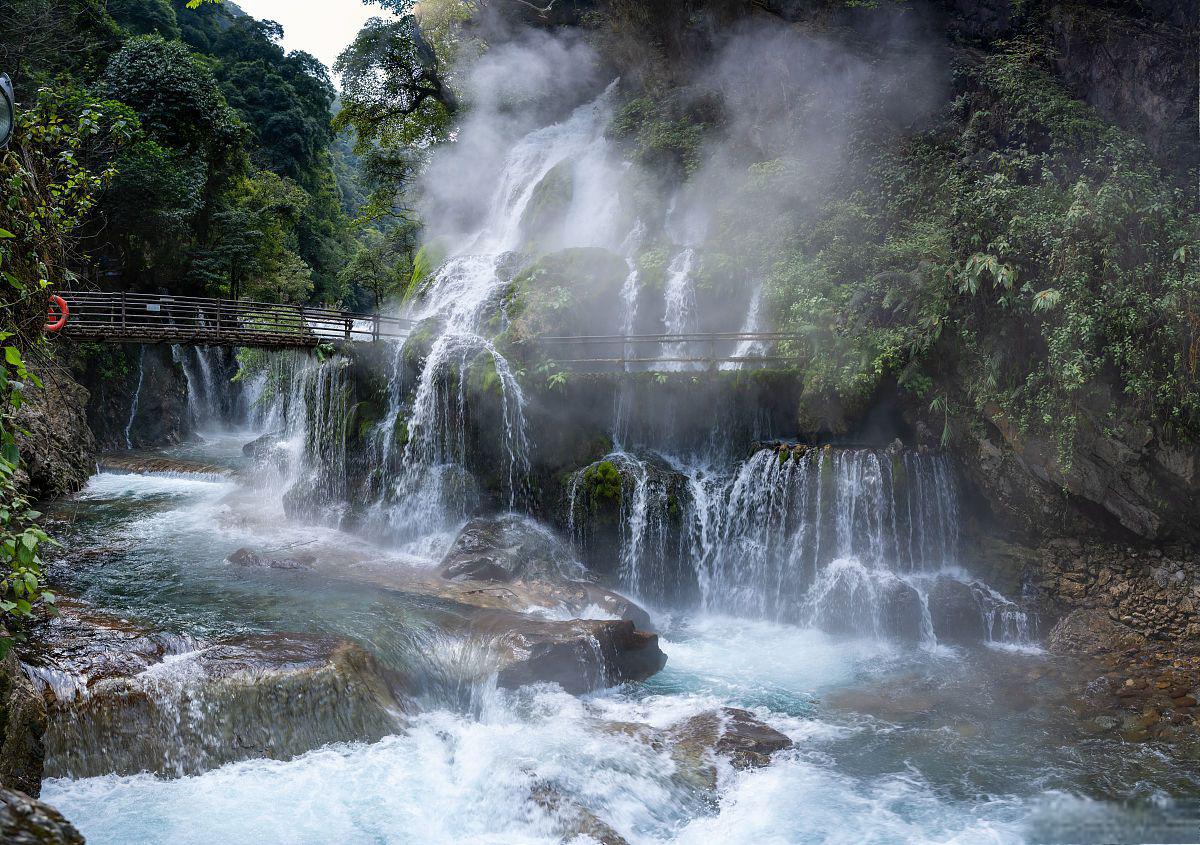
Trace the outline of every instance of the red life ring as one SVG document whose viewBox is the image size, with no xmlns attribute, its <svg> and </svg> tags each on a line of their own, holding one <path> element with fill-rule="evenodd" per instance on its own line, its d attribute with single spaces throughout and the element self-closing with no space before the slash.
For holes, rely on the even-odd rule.
<svg viewBox="0 0 1200 845">
<path fill-rule="evenodd" d="M 53 295 L 49 296 L 47 323 L 44 330 L 51 333 L 59 331 L 66 324 L 69 314 L 69 309 L 65 300 L 60 295 Z M 58 312 L 57 317 L 55 311 L 56 307 Z"/>
</svg>

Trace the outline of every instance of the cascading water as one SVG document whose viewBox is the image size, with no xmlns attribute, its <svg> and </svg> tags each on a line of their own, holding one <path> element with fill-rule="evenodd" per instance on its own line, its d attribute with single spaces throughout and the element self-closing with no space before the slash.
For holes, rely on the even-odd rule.
<svg viewBox="0 0 1200 845">
<path fill-rule="evenodd" d="M 763 284 L 758 284 L 753 291 L 748 305 L 746 318 L 740 330 L 741 334 L 753 334 L 763 331 L 761 313 L 763 290 Z M 742 359 L 761 356 L 765 353 L 765 346 L 761 340 L 745 339 L 738 342 L 731 356 L 736 359 Z M 719 369 L 726 370 L 744 369 L 749 362 L 741 360 L 723 362 Z"/>
<path fill-rule="evenodd" d="M 183 372 L 187 388 L 187 403 L 189 416 L 195 429 L 205 430 L 223 427 L 238 420 L 244 409 L 239 408 L 240 391 L 233 389 L 229 383 L 229 378 L 225 371 L 231 368 L 222 359 L 223 351 L 218 348 L 172 345 L 171 350 L 172 358 Z"/>
<path fill-rule="evenodd" d="M 664 292 L 665 306 L 663 325 L 664 333 L 674 335 L 684 334 L 693 330 L 695 304 L 695 292 L 692 274 L 694 250 L 688 247 L 675 256 L 668 268 L 668 274 Z M 664 343 L 661 357 L 664 361 L 663 368 L 670 370 L 683 370 L 687 365 L 678 359 L 687 357 L 689 347 L 686 342 Z"/>
<path fill-rule="evenodd" d="M 656 602 L 673 601 L 693 591 L 680 584 L 682 568 L 705 611 L 813 625 L 840 632 L 934 643 L 938 601 L 965 599 L 979 618 L 980 640 L 1029 643 L 1028 619 L 1017 605 L 960 570 L 958 508 L 952 473 L 946 458 L 903 450 L 827 448 L 778 452 L 764 448 L 729 472 L 710 460 L 688 463 L 656 458 L 668 471 L 655 473 L 652 464 L 626 451 L 616 452 L 574 474 L 568 493 L 568 530 L 583 549 L 596 542 L 582 516 L 595 509 L 597 495 L 619 500 L 619 529 L 615 534 L 621 584 L 634 594 Z"/>
<path fill-rule="evenodd" d="M 123 432 L 126 445 L 129 449 L 133 449 L 132 430 L 140 403 L 141 392 L 144 379 L 144 359 L 145 347 L 141 346 L 139 350 L 138 367 L 138 377 L 135 389 L 133 394 L 128 418 Z"/>
<path fill-rule="evenodd" d="M 347 432 L 350 390 L 349 361 L 340 356 L 322 362 L 298 351 L 273 355 L 262 377 L 265 383 L 276 386 L 275 398 L 260 411 L 262 423 L 275 442 L 262 448 L 256 457 L 255 481 L 263 490 L 282 491 L 281 503 L 289 515 L 337 525 L 346 512 L 348 491 L 347 472 Z"/>
<path fill-rule="evenodd" d="M 370 515 L 375 527 L 395 539 L 410 540 L 428 533 L 444 530 L 466 517 L 479 498 L 469 469 L 469 397 L 493 391 L 498 397 L 499 417 L 492 428 L 500 431 L 504 457 L 503 475 L 504 505 L 511 509 L 523 506 L 527 497 L 526 482 L 529 469 L 523 393 L 506 359 L 486 339 L 474 333 L 445 332 L 437 338 L 426 358 L 416 389 L 407 426 L 407 440 L 393 489 L 387 491 Z M 382 421 L 378 437 L 393 438 L 397 418 L 390 414 Z"/>
</svg>

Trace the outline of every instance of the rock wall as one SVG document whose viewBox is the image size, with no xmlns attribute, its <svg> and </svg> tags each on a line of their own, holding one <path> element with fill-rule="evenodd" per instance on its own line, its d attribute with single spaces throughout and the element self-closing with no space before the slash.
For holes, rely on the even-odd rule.
<svg viewBox="0 0 1200 845">
<path fill-rule="evenodd" d="M 44 753 L 43 737 L 46 731 L 47 717 L 44 701 L 22 669 L 14 653 L 10 652 L 0 663 L 0 786 L 25 793 L 36 797 L 40 792 L 43 769 Z"/>
<path fill-rule="evenodd" d="M 1200 641 L 1200 556 L 1183 547 L 1137 549 L 1070 538 L 1049 541 L 1039 549 L 1030 580 L 1038 596 L 1060 613 L 1068 614 L 1080 610 L 1101 611 L 1121 629 L 1145 640 L 1177 644 Z"/>
<path fill-rule="evenodd" d="M 25 390 L 25 403 L 16 415 L 17 438 L 30 497 L 37 499 L 68 494 L 80 489 L 94 471 L 96 462 L 96 442 L 88 424 L 87 410 L 90 394 L 67 371 L 54 367 L 39 369 L 43 387 Z"/>
<path fill-rule="evenodd" d="M 173 359 L 169 345 L 131 345 L 105 347 L 89 346 L 82 355 L 83 383 L 92 392 L 87 413 L 89 424 L 101 451 L 156 448 L 181 442 L 192 433 L 187 401 L 187 382 L 181 366 Z"/>
</svg>

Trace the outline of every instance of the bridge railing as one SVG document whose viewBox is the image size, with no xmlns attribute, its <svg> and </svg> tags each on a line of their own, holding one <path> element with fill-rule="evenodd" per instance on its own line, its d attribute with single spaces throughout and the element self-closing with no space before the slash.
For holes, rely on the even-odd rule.
<svg viewBox="0 0 1200 845">
<path fill-rule="evenodd" d="M 541 336 L 535 340 L 556 363 L 577 369 L 622 370 L 637 370 L 662 369 L 666 364 L 671 369 L 738 368 L 760 366 L 794 364 L 801 360 L 798 354 L 780 351 L 780 343 L 798 339 L 798 335 L 781 332 L 696 332 L 694 333 L 579 336 Z"/>
<path fill-rule="evenodd" d="M 411 329 L 411 322 L 405 319 L 375 315 L 360 315 L 334 309 L 251 301 L 153 294 L 71 291 L 61 293 L 71 313 L 61 333 L 74 339 L 205 345 L 288 347 L 309 347 L 328 342 L 370 341 L 385 338 L 404 338 Z"/>
</svg>

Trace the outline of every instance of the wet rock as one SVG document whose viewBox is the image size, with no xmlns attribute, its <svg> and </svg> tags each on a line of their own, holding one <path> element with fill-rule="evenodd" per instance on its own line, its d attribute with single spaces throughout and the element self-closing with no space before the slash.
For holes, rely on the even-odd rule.
<svg viewBox="0 0 1200 845">
<path fill-rule="evenodd" d="M 106 679 L 136 675 L 168 657 L 199 648 L 201 644 L 196 639 L 147 630 L 122 619 L 102 613 L 76 601 L 59 599 L 59 615 L 32 629 L 21 654 L 25 669 L 47 702 L 60 702 L 87 696 L 90 687 Z"/>
<path fill-rule="evenodd" d="M 567 692 L 579 694 L 625 682 L 645 680 L 661 670 L 667 661 L 659 646 L 657 635 L 637 630 L 631 621 L 573 620 L 564 622 L 524 618 L 511 614 L 488 613 L 477 616 L 470 628 L 475 635 L 491 635 L 499 649 L 501 666 L 497 678 L 499 686 L 511 688 L 533 683 L 548 682 L 560 684 Z"/>
<path fill-rule="evenodd" d="M 258 757 L 285 759 L 335 741 L 374 741 L 403 727 L 404 681 L 383 669 L 361 646 L 334 638 L 292 634 L 265 634 L 206 644 L 139 631 L 135 625 L 70 608 L 66 622 L 57 624 L 54 636 L 43 633 L 29 669 L 48 703 L 46 774 L 79 777 L 149 771 L 168 776 L 192 774 L 236 760 Z"/>
<path fill-rule="evenodd" d="M 1047 637 L 1046 648 L 1053 652 L 1063 654 L 1096 655 L 1139 646 L 1145 642 L 1144 638 L 1124 625 L 1111 619 L 1107 612 L 1097 609 L 1078 609 L 1070 613 L 1058 622 Z"/>
<path fill-rule="evenodd" d="M 542 783 L 536 786 L 531 793 L 531 799 L 554 819 L 558 834 L 564 843 L 578 842 L 580 838 L 603 845 L 628 845 L 627 841 L 606 823 L 576 801 L 566 796 L 555 785 Z"/>
<path fill-rule="evenodd" d="M 740 770 L 767 766 L 775 752 L 792 747 L 793 743 L 788 737 L 766 724 L 747 711 L 740 709 L 727 707 L 697 715 L 669 728 L 666 734 L 672 756 L 679 766 L 680 774 L 689 785 L 709 791 L 715 791 L 717 784 L 716 757 L 725 758 L 734 769 Z"/>
<path fill-rule="evenodd" d="M 543 527 L 532 520 L 516 514 L 507 514 L 496 517 L 484 517 L 473 519 L 461 530 L 439 567 L 445 577 L 503 582 L 515 579 L 556 578 L 582 579 L 585 573 L 568 546 Z"/>
<path fill-rule="evenodd" d="M 0 841 L 8 845 L 84 845 L 85 840 L 78 830 L 55 809 L 21 792 L 0 787 Z"/>
<path fill-rule="evenodd" d="M 43 737 L 46 727 L 46 711 L 44 702 L 31 681 L 23 672 L 14 653 L 10 652 L 0 663 L 0 784 L 35 797 L 39 794 L 42 777 L 44 752 Z"/>
<path fill-rule="evenodd" d="M 316 560 L 314 555 L 302 552 L 290 555 L 276 555 L 256 552 L 248 548 L 243 547 L 236 550 L 227 557 L 229 563 L 237 566 L 280 569 L 290 570 L 311 568 Z"/>
<path fill-rule="evenodd" d="M 123 454 L 112 454 L 99 457 L 98 464 L 101 470 L 140 474 L 176 474 L 220 478 L 232 476 L 232 471 L 228 468 L 182 458 L 166 457 L 155 455 Z"/>
<path fill-rule="evenodd" d="M 982 642 L 987 634 L 981 610 L 974 593 L 969 585 L 949 577 L 939 576 L 928 593 L 927 600 L 934 632 L 938 641 L 964 644 Z"/>
<path fill-rule="evenodd" d="M 271 455 L 279 446 L 282 436 L 281 432 L 269 432 L 243 445 L 242 450 L 243 455 L 256 461 L 264 459 Z"/>
<path fill-rule="evenodd" d="M 96 442 L 88 423 L 86 409 L 90 393 L 62 369 L 54 367 L 39 368 L 42 386 L 23 391 L 23 403 L 16 413 L 12 426 L 22 459 L 23 480 L 30 496 L 35 499 L 67 495 L 82 488 L 95 469 Z"/>
<path fill-rule="evenodd" d="M 880 587 L 880 622 L 883 634 L 888 637 L 915 643 L 921 639 L 921 624 L 924 613 L 924 608 L 920 596 L 914 588 L 899 579 L 885 581 Z"/>
</svg>

